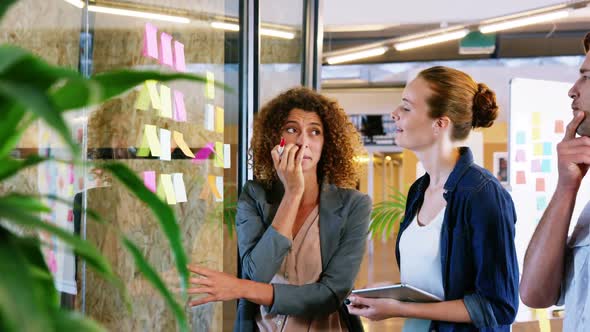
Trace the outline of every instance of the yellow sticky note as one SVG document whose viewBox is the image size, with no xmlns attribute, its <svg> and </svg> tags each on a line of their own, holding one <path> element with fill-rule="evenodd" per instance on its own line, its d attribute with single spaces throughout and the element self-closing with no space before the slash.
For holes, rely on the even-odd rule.
<svg viewBox="0 0 590 332">
<path fill-rule="evenodd" d="M 536 312 L 536 316 L 538 320 L 539 324 L 540 332 L 551 332 L 551 327 L 550 322 L 547 315 L 547 309 L 536 309 L 535 312 Z"/>
<path fill-rule="evenodd" d="M 539 112 L 533 112 L 532 115 L 532 125 L 540 125 L 541 123 L 541 113 Z"/>
<path fill-rule="evenodd" d="M 215 175 L 209 175 L 208 178 L 209 188 L 211 192 L 212 192 L 214 196 L 216 201 L 218 202 L 223 200 L 222 192 L 223 188 L 223 177 L 213 176 Z M 219 185 L 219 184 L 221 184 L 221 189 Z"/>
<path fill-rule="evenodd" d="M 215 161 L 214 166 L 223 168 L 224 166 L 224 147 L 223 142 L 215 142 Z"/>
<path fill-rule="evenodd" d="M 135 104 L 135 109 L 143 110 L 145 111 L 149 110 L 150 102 L 150 98 L 148 89 L 146 84 L 142 84 Z"/>
<path fill-rule="evenodd" d="M 160 97 L 158 93 L 157 85 L 157 81 L 153 80 L 147 80 L 145 83 L 148 90 L 153 109 L 161 109 L 161 104 Z"/>
<path fill-rule="evenodd" d="M 540 128 L 536 127 L 532 129 L 532 139 L 535 140 L 540 140 L 541 134 Z"/>
<path fill-rule="evenodd" d="M 220 107 L 216 107 L 215 110 L 215 131 L 219 133 L 223 133 L 224 131 L 224 109 Z"/>
<path fill-rule="evenodd" d="M 160 97 L 161 107 L 159 115 L 162 117 L 171 118 L 172 118 L 172 101 L 170 88 L 164 85 L 160 85 Z"/>
<path fill-rule="evenodd" d="M 534 146 L 534 156 L 541 156 L 543 153 L 543 144 L 541 143 L 535 143 Z"/>
<path fill-rule="evenodd" d="M 173 138 L 177 145 L 186 156 L 193 158 L 195 158 L 195 157 L 193 153 L 188 146 L 183 137 L 183 134 L 177 131 L 173 131 Z"/>
<path fill-rule="evenodd" d="M 206 74 L 206 97 L 209 99 L 214 99 L 215 97 L 214 74 L 211 72 L 207 71 Z"/>
<path fill-rule="evenodd" d="M 161 149 L 159 140 L 157 134 L 157 130 L 156 126 L 152 125 L 145 125 L 144 132 L 141 145 L 137 153 L 138 156 L 147 156 L 151 150 L 152 156 L 161 156 Z"/>
<path fill-rule="evenodd" d="M 172 183 L 172 179 L 171 174 L 160 174 L 157 189 L 157 195 L 163 200 L 165 199 L 166 203 L 171 205 L 176 204 L 176 201 L 174 187 Z"/>
</svg>

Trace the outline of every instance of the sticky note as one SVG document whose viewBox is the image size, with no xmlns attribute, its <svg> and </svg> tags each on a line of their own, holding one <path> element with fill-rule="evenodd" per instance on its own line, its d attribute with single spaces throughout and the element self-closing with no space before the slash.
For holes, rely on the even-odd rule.
<svg viewBox="0 0 590 332">
<path fill-rule="evenodd" d="M 174 90 L 173 95 L 174 93 L 174 120 L 180 122 L 186 122 L 187 120 L 187 116 L 184 101 L 184 95 L 181 91 Z"/>
<path fill-rule="evenodd" d="M 143 178 L 145 186 L 151 191 L 155 193 L 157 188 L 156 187 L 156 175 L 155 171 L 144 171 L 143 174 Z"/>
<path fill-rule="evenodd" d="M 67 220 L 69 222 L 73 222 L 74 217 L 73 214 L 73 210 L 69 209 L 68 211 Z"/>
<path fill-rule="evenodd" d="M 216 202 L 222 202 L 223 200 L 223 177 L 211 175 L 208 176 L 208 181 L 210 189 L 210 190 L 213 194 Z"/>
<path fill-rule="evenodd" d="M 206 73 L 206 87 L 205 85 L 206 91 L 206 98 L 210 99 L 214 99 L 215 97 L 215 90 L 214 81 L 215 83 L 214 75 L 212 72 L 208 71 Z"/>
<path fill-rule="evenodd" d="M 142 84 L 135 103 L 135 109 L 143 110 L 145 111 L 149 110 L 150 104 L 150 96 L 146 83 Z"/>
<path fill-rule="evenodd" d="M 212 131 L 216 128 L 214 128 L 215 114 L 214 106 L 211 104 L 207 104 L 206 103 L 205 108 L 204 126 L 206 130 Z"/>
<path fill-rule="evenodd" d="M 532 124 L 533 126 L 537 126 L 541 124 L 541 113 L 539 112 L 533 112 L 532 115 Z"/>
<path fill-rule="evenodd" d="M 146 57 L 151 57 L 158 60 L 158 53 L 157 32 L 157 28 L 153 25 L 149 23 L 146 23 L 144 33 L 143 42 L 143 46 L 142 55 Z"/>
<path fill-rule="evenodd" d="M 186 72 L 185 58 L 184 49 L 184 45 L 178 41 L 174 40 L 174 67 L 177 71 L 182 72 Z"/>
<path fill-rule="evenodd" d="M 516 151 L 515 161 L 518 162 L 526 162 L 526 154 L 524 150 L 520 149 Z"/>
<path fill-rule="evenodd" d="M 172 182 L 172 178 L 170 174 L 160 174 L 159 181 L 157 187 L 157 194 L 161 199 L 166 201 L 170 205 L 176 204 L 175 194 L 174 189 Z"/>
<path fill-rule="evenodd" d="M 164 160 L 169 161 L 171 160 L 171 134 L 169 130 L 160 128 L 160 143 L 161 151 L 160 160 Z"/>
<path fill-rule="evenodd" d="M 542 332 L 551 332 L 551 329 L 550 322 L 547 315 L 547 309 L 535 309 L 536 317 L 538 319 L 539 325 L 539 331 Z"/>
<path fill-rule="evenodd" d="M 516 139 L 516 143 L 519 144 L 525 144 L 526 142 L 526 135 L 524 131 L 518 131 L 517 134 Z"/>
<path fill-rule="evenodd" d="M 543 144 L 541 143 L 535 143 L 534 146 L 534 156 L 541 156 L 543 153 Z"/>
<path fill-rule="evenodd" d="M 161 117 L 172 118 L 172 110 L 171 89 L 166 86 L 162 84 L 160 86 L 160 94 L 161 108 L 159 114 Z"/>
<path fill-rule="evenodd" d="M 215 152 L 215 161 L 214 166 L 217 167 L 224 167 L 224 161 L 223 159 L 224 155 L 224 150 L 223 143 L 221 142 L 215 142 L 215 148 L 214 146 Z"/>
<path fill-rule="evenodd" d="M 160 98 L 157 87 L 157 81 L 153 80 L 147 80 L 145 83 L 148 89 L 152 106 L 155 109 L 161 110 L 161 103 Z"/>
<path fill-rule="evenodd" d="M 545 179 L 543 178 L 537 178 L 536 181 L 536 192 L 545 192 Z"/>
<path fill-rule="evenodd" d="M 223 148 L 224 154 L 223 152 L 224 158 L 224 168 L 227 169 L 231 168 L 231 145 L 229 144 L 224 144 L 224 150 Z"/>
<path fill-rule="evenodd" d="M 223 133 L 224 129 L 224 109 L 220 107 L 216 107 L 215 110 L 215 131 L 219 133 Z"/>
<path fill-rule="evenodd" d="M 191 158 L 195 158 L 195 156 L 190 149 L 185 141 L 183 137 L 183 134 L 177 131 L 173 131 L 173 138 L 176 144 L 186 156 Z"/>
<path fill-rule="evenodd" d="M 543 144 L 543 155 L 548 156 L 550 156 L 552 153 L 552 149 L 551 144 L 550 142 L 546 142 L 544 143 Z"/>
<path fill-rule="evenodd" d="M 173 62 L 172 45 L 172 37 L 169 33 L 162 32 L 160 35 L 160 43 L 159 47 L 160 53 L 159 63 L 167 65 L 173 68 L 174 64 Z"/>
<path fill-rule="evenodd" d="M 181 173 L 173 173 L 172 176 L 176 202 L 180 203 L 183 202 L 187 202 L 186 190 L 185 187 L 183 179 L 183 174 Z"/>
<path fill-rule="evenodd" d="M 144 132 L 141 145 L 137 153 L 138 156 L 148 156 L 150 151 L 152 156 L 159 157 L 161 153 L 161 149 L 160 144 L 157 133 L 157 128 L 153 125 L 145 125 Z"/>
<path fill-rule="evenodd" d="M 554 130 L 556 134 L 560 134 L 565 132 L 564 129 L 564 121 L 562 120 L 556 120 L 555 123 Z"/>
<path fill-rule="evenodd" d="M 535 140 L 540 140 L 541 136 L 541 132 L 540 128 L 536 127 L 535 127 L 533 128 L 532 129 L 532 139 Z"/>
<path fill-rule="evenodd" d="M 531 165 L 531 171 L 534 172 L 541 172 L 542 170 L 541 165 L 541 161 L 538 159 L 534 159 L 536 160 L 532 160 Z"/>
<path fill-rule="evenodd" d="M 207 145 L 196 153 L 195 158 L 191 161 L 194 163 L 202 163 L 206 161 L 209 158 L 210 154 L 214 152 L 214 143 L 207 143 Z"/>
<path fill-rule="evenodd" d="M 551 160 L 546 159 L 542 161 L 541 170 L 542 172 L 546 173 L 550 173 L 551 171 Z"/>
<path fill-rule="evenodd" d="M 204 184 L 200 194 L 199 197 L 199 199 L 203 200 L 207 200 L 208 197 L 210 192 L 209 185 L 207 182 L 206 184 Z"/>
<path fill-rule="evenodd" d="M 537 211 L 543 211 L 546 207 L 547 206 L 546 197 L 544 196 L 539 196 L 541 197 L 537 197 Z"/>
<path fill-rule="evenodd" d="M 524 171 L 517 171 L 516 174 L 516 184 L 526 184 L 526 179 Z"/>
</svg>

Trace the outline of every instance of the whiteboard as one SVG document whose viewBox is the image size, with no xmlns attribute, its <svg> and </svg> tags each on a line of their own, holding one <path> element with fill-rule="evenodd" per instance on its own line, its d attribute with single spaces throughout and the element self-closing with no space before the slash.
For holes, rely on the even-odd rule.
<svg viewBox="0 0 590 332">
<path fill-rule="evenodd" d="M 556 145 L 562 140 L 566 126 L 572 120 L 571 100 L 567 95 L 572 83 L 516 78 L 511 81 L 510 88 L 509 155 L 509 178 L 510 190 L 515 206 L 517 215 L 516 232 L 516 246 L 521 273 L 525 253 L 531 237 L 549 202 L 556 187 L 558 178 Z M 571 233 L 584 206 L 590 198 L 590 176 L 586 176 L 578 193 L 569 233 Z"/>
</svg>

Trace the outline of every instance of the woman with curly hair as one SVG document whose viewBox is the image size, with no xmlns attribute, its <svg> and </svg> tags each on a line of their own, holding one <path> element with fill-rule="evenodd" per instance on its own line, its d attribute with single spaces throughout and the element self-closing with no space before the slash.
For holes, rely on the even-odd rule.
<svg viewBox="0 0 590 332">
<path fill-rule="evenodd" d="M 397 128 L 395 138 L 397 145 L 414 151 L 426 170 L 426 174 L 414 182 L 408 193 L 405 215 L 398 232 L 396 254 L 402 282 L 422 289 L 442 299 L 436 303 L 411 303 L 382 298 L 372 299 L 352 295 L 347 301 L 350 313 L 377 320 L 393 317 L 406 317 L 404 331 L 438 331 L 442 332 L 493 331 L 509 331 L 518 309 L 518 265 L 514 240 L 516 216 L 511 196 L 491 173 L 476 164 L 469 147 L 456 147 L 455 142 L 465 140 L 472 128 L 492 126 L 498 111 L 495 93 L 482 83 L 477 83 L 466 73 L 447 67 L 438 66 L 424 70 L 406 86 L 402 95 L 402 103 L 391 113 Z"/>
<path fill-rule="evenodd" d="M 190 271 L 202 276 L 191 280 L 190 294 L 209 294 L 204 298 L 192 301 L 192 305 L 240 298 L 235 331 L 352 331 L 360 328 L 359 318 L 349 315 L 343 302 L 353 286 L 364 253 L 371 208 L 370 198 L 354 189 L 358 173 L 354 158 L 361 145 L 358 134 L 345 113 L 337 103 L 307 88 L 293 88 L 276 97 L 263 107 L 256 120 L 250 153 L 256 179 L 245 184 L 239 200 L 236 220 L 242 279 L 198 266 L 189 266 Z"/>
</svg>

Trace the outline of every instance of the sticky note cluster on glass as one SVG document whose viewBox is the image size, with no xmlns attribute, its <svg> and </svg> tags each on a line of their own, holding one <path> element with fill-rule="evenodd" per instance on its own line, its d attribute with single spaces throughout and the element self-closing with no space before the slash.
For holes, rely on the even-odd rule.
<svg viewBox="0 0 590 332">
<path fill-rule="evenodd" d="M 184 45 L 178 41 L 174 40 L 170 34 L 163 32 L 160 33 L 158 43 L 158 28 L 149 23 L 146 23 L 144 32 L 142 56 L 149 57 L 159 60 L 159 63 L 171 67 L 180 72 L 185 72 L 186 70 L 184 49 Z"/>
<path fill-rule="evenodd" d="M 168 204 L 173 205 L 178 203 L 187 202 L 186 190 L 182 173 L 164 174 L 160 174 L 156 182 L 156 175 L 155 171 L 146 171 L 142 173 L 145 186 L 151 191 L 155 193 L 164 201 Z"/>
<path fill-rule="evenodd" d="M 135 108 L 144 111 L 155 110 L 159 116 L 172 119 L 179 122 L 186 122 L 187 118 L 184 100 L 184 94 L 179 91 L 170 89 L 169 87 L 154 80 L 147 80 L 141 85 L 139 94 L 135 103 Z"/>
</svg>

